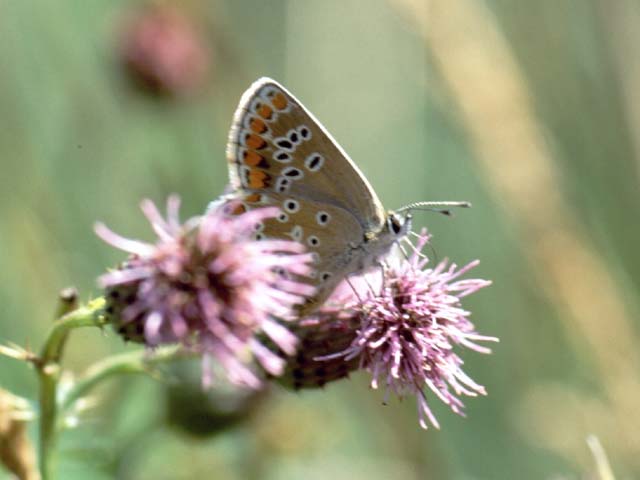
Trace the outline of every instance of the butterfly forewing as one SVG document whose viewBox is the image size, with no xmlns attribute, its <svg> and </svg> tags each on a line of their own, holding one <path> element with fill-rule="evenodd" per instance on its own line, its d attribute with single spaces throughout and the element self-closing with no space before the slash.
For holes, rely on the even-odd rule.
<svg viewBox="0 0 640 480">
<path fill-rule="evenodd" d="M 281 216 L 256 227 L 256 237 L 292 239 L 304 243 L 315 258 L 314 273 L 303 280 L 317 287 L 317 295 L 299 310 L 301 314 L 310 313 L 330 294 L 337 283 L 355 270 L 354 248 L 362 244 L 366 233 L 379 231 L 384 224 L 385 214 L 381 204 L 368 182 L 354 164 L 310 113 L 284 88 L 271 79 L 260 79 L 244 94 L 234 117 L 227 149 L 231 182 L 241 203 L 236 207 L 236 213 L 261 206 L 274 205 L 282 208 Z"/>
<path fill-rule="evenodd" d="M 285 89 L 273 80 L 264 78 L 255 82 L 243 96 L 236 112 L 230 133 L 227 152 L 232 186 L 242 190 L 287 193 L 334 204 L 354 214 L 365 230 L 376 230 L 383 223 L 385 215 L 383 207 L 366 179 L 342 149 L 311 114 Z"/>
</svg>

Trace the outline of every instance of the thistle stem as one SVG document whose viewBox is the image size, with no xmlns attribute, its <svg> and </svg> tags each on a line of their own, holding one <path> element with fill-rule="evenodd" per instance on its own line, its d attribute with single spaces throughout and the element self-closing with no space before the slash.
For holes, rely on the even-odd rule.
<svg viewBox="0 0 640 480">
<path fill-rule="evenodd" d="M 170 362 L 189 354 L 177 346 L 169 346 L 156 349 L 152 352 L 141 350 L 120 354 L 105 358 L 95 363 L 87 369 L 85 374 L 80 377 L 60 402 L 60 408 L 63 413 L 73 406 L 75 402 L 88 394 L 92 389 L 103 381 L 116 375 L 125 374 L 147 374 L 157 365 Z"/>
<path fill-rule="evenodd" d="M 54 453 L 58 430 L 58 384 L 61 370 L 60 363 L 69 332 L 76 328 L 91 326 L 100 327 L 104 325 L 105 321 L 102 311 L 104 306 L 104 298 L 97 299 L 82 307 L 69 311 L 75 307 L 75 298 L 65 305 L 65 298 L 61 296 L 61 306 L 57 312 L 62 315 L 55 322 L 48 335 L 39 357 L 34 361 L 38 374 L 40 389 L 39 396 L 40 410 L 39 415 L 40 437 L 40 451 L 39 464 L 43 480 L 51 480 L 53 476 Z"/>
</svg>

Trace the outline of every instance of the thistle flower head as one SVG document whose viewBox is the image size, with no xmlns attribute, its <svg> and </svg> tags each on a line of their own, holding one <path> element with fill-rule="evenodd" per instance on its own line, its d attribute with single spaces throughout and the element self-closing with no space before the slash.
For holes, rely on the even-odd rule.
<svg viewBox="0 0 640 480">
<path fill-rule="evenodd" d="M 124 267 L 100 276 L 99 283 L 107 289 L 108 312 L 115 326 L 122 332 L 135 332 L 129 337 L 142 341 L 150 346 L 178 342 L 203 355 L 203 382 L 209 385 L 215 364 L 221 366 L 231 381 L 256 388 L 262 383 L 249 365 L 254 357 L 269 374 L 278 375 L 282 373 L 284 361 L 260 342 L 259 337 L 262 333 L 287 354 L 292 354 L 296 349 L 297 338 L 276 320 L 292 318 L 292 308 L 314 292 L 308 285 L 286 278 L 309 273 L 312 257 L 304 252 L 304 246 L 296 242 L 273 240 L 252 241 L 252 234 L 257 224 L 278 215 L 278 208 L 267 208 L 251 211 L 238 216 L 230 216 L 223 207 L 210 210 L 202 217 L 193 218 L 182 224 L 178 219 L 179 199 L 175 197 L 169 197 L 166 220 L 151 201 L 144 201 L 141 207 L 157 236 L 156 243 L 146 243 L 121 237 L 100 224 L 96 224 L 96 233 L 108 243 L 131 254 Z"/>
<path fill-rule="evenodd" d="M 360 367 L 372 373 L 371 386 L 376 389 L 381 383 L 388 395 L 391 391 L 399 396 L 412 394 L 417 396 L 420 425 L 427 429 L 427 419 L 438 429 L 438 423 L 427 402 L 427 390 L 431 391 L 455 412 L 462 415 L 464 407 L 459 395 L 476 396 L 485 393 L 485 389 L 466 375 L 462 368 L 463 361 L 454 351 L 455 346 L 466 347 L 481 353 L 490 353 L 489 349 L 476 343 L 480 341 L 497 341 L 497 338 L 479 335 L 469 319 L 470 312 L 461 307 L 461 298 L 489 285 L 489 281 L 477 279 L 459 279 L 479 263 L 475 261 L 461 268 L 444 260 L 433 268 L 426 268 L 428 261 L 420 252 L 429 240 L 429 236 L 424 230 L 419 236 L 413 252 L 409 259 L 385 267 L 381 288 L 356 289 L 349 307 L 359 320 L 355 338 L 347 349 L 324 357 L 325 361 L 342 357 L 346 363 L 358 358 Z"/>
<path fill-rule="evenodd" d="M 211 59 L 212 53 L 196 22 L 192 19 L 177 5 L 172 6 L 168 4 L 151 4 L 130 12 L 129 17 L 123 22 L 119 39 L 119 51 L 120 61 L 127 76 L 148 93 L 160 96 L 179 97 L 196 94 L 207 84 L 212 68 Z"/>
</svg>

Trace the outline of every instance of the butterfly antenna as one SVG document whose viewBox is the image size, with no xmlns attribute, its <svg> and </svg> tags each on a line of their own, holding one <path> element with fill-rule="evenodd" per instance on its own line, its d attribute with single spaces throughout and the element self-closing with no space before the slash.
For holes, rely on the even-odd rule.
<svg viewBox="0 0 640 480">
<path fill-rule="evenodd" d="M 425 211 L 430 211 L 443 214 L 449 216 L 453 215 L 449 207 L 462 208 L 469 208 L 472 206 L 470 202 L 462 201 L 436 201 L 432 202 L 416 202 L 402 207 L 395 212 L 418 210 Z"/>
</svg>

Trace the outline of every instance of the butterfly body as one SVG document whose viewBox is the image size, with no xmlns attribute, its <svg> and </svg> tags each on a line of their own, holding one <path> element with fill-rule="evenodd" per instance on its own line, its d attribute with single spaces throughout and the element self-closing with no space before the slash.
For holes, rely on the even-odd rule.
<svg viewBox="0 0 640 480">
<path fill-rule="evenodd" d="M 304 243 L 314 256 L 314 271 L 306 281 L 316 287 L 318 293 L 299 309 L 300 316 L 311 313 L 329 296 L 337 284 L 349 275 L 363 272 L 381 263 L 394 244 L 410 230 L 410 217 L 385 211 L 374 190 L 355 164 L 324 128 L 302 104 L 282 86 L 267 77 L 255 82 L 244 94 L 237 109 L 229 135 L 227 155 L 236 213 L 264 206 L 279 206 L 282 211 L 279 217 L 256 226 L 256 238 L 292 239 Z"/>
</svg>

